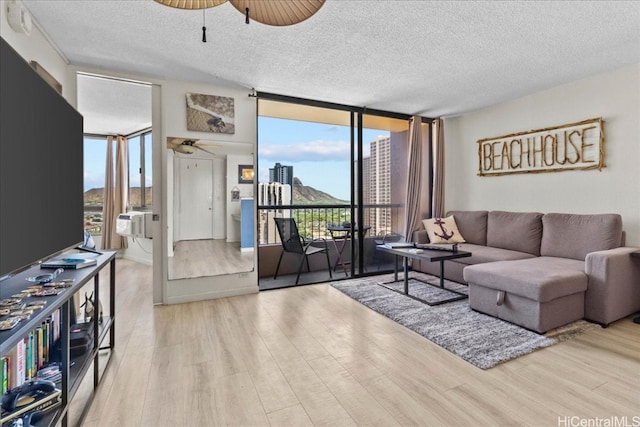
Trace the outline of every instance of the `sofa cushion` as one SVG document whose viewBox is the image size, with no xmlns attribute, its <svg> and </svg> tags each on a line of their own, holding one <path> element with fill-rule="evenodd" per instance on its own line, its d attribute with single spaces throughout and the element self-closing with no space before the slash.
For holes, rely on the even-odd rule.
<svg viewBox="0 0 640 427">
<path fill-rule="evenodd" d="M 512 250 L 521 252 L 525 252 L 536 256 L 540 256 L 540 247 L 542 235 L 542 221 L 543 214 L 534 212 L 518 212 L 492 211 L 488 213 L 487 224 L 487 246 Z"/>
<path fill-rule="evenodd" d="M 470 284 L 480 285 L 487 288 L 500 290 L 540 302 L 547 302 L 564 296 L 586 291 L 588 284 L 588 278 L 584 270 L 584 262 L 564 258 L 542 257 L 536 257 L 525 260 L 507 261 L 479 264 L 466 267 L 463 271 L 464 280 Z"/>
<path fill-rule="evenodd" d="M 471 252 L 472 256 L 452 260 L 450 261 L 470 265 L 490 262 L 516 260 L 533 258 L 535 256 L 528 253 L 474 244 L 465 243 L 459 245 L 459 250 Z"/>
<path fill-rule="evenodd" d="M 455 210 L 447 212 L 447 216 L 453 216 L 460 232 L 467 243 L 471 243 L 479 245 L 486 245 L 487 221 L 488 211 L 469 211 Z"/>
<path fill-rule="evenodd" d="M 428 235 L 430 243 L 436 244 L 451 243 L 464 243 L 465 241 L 458 228 L 455 220 L 453 216 L 450 216 L 445 218 L 434 218 L 426 219 L 422 221 Z"/>
<path fill-rule="evenodd" d="M 543 231 L 541 246 L 541 255 L 545 256 L 569 258 L 579 260 L 585 260 L 587 253 L 616 248 L 620 246 L 622 241 L 622 220 L 619 214 L 597 214 L 587 215 L 548 213 L 542 217 Z"/>
</svg>

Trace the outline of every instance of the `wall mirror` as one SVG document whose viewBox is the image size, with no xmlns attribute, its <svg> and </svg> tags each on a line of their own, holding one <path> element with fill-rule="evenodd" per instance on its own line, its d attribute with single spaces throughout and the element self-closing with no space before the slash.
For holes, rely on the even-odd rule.
<svg viewBox="0 0 640 427">
<path fill-rule="evenodd" d="M 253 145 L 248 143 L 216 141 L 175 136 L 169 136 L 166 141 L 167 157 L 167 201 L 169 209 L 168 220 L 168 280 L 174 280 L 248 272 L 254 270 L 254 240 L 252 235 L 253 231 L 253 182 L 252 178 L 253 164 Z"/>
</svg>

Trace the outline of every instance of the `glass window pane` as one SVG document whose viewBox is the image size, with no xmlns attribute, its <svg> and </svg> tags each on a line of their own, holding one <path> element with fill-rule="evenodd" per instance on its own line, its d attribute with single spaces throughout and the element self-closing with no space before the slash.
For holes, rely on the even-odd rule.
<svg viewBox="0 0 640 427">
<path fill-rule="evenodd" d="M 260 100 L 258 104 L 258 163 L 259 245 L 273 245 L 279 242 L 272 218 L 279 217 L 295 217 L 300 234 L 307 238 L 324 238 L 332 240 L 343 268 L 358 276 L 374 262 L 379 269 L 383 264 L 374 255 L 374 237 L 404 232 L 404 201 L 406 189 L 409 120 L 379 115 L 353 113 L 344 109 L 336 109 L 267 100 Z M 343 224 L 356 224 L 358 234 Z M 276 205 L 293 205 L 288 208 Z"/>
<path fill-rule="evenodd" d="M 407 151 L 408 121 L 379 116 L 363 115 L 363 123 L 365 127 L 363 131 L 363 183 L 362 187 L 365 223 L 371 227 L 370 236 L 383 236 L 390 233 L 403 234 L 405 188 L 407 173 Z"/>
<path fill-rule="evenodd" d="M 141 164 L 140 158 L 141 154 L 141 150 L 140 146 L 141 142 L 140 136 L 128 138 L 128 151 L 129 173 L 129 206 L 132 208 L 141 208 L 141 192 L 140 188 L 141 184 L 141 176 L 140 172 Z"/>
<path fill-rule="evenodd" d="M 145 188 L 145 206 L 150 207 L 153 201 L 152 194 L 152 176 L 153 178 L 152 170 L 152 136 L 151 132 L 149 132 L 144 134 L 144 159 L 145 171 L 144 169 L 145 178 L 144 182 Z"/>
<path fill-rule="evenodd" d="M 96 138 L 84 137 L 84 194 L 85 228 L 93 235 L 101 235 L 102 231 L 102 213 L 104 192 L 105 174 L 106 138 Z"/>
<path fill-rule="evenodd" d="M 310 208 L 281 209 L 262 211 L 259 227 L 260 244 L 272 244 L 277 242 L 274 223 L 270 216 L 294 217 L 301 234 L 309 238 L 324 238 L 328 236 L 327 226 L 351 221 L 351 132 L 349 112 L 309 106 L 292 105 L 283 103 L 267 103 L 260 108 L 258 120 L 258 134 L 259 146 L 258 159 L 259 205 L 304 205 Z"/>
</svg>

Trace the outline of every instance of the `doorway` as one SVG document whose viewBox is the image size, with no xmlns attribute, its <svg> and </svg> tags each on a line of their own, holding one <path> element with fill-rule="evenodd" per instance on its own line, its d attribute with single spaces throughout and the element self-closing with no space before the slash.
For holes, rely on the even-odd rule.
<svg viewBox="0 0 640 427">
<path fill-rule="evenodd" d="M 202 159 L 180 158 L 178 162 L 179 200 L 178 240 L 190 240 L 213 239 L 213 161 L 208 159 Z"/>
<path fill-rule="evenodd" d="M 97 247 L 102 248 L 103 212 L 105 182 L 106 148 L 108 138 L 120 138 L 125 141 L 126 163 L 123 168 L 126 172 L 124 194 L 126 201 L 123 211 L 151 212 L 153 202 L 152 181 L 152 87 L 151 83 L 121 79 L 116 77 L 78 72 L 77 77 L 78 111 L 83 115 L 84 149 L 84 189 L 85 227 L 92 235 Z M 139 235 L 127 237 L 128 247 L 120 251 L 124 258 L 151 265 L 153 248 L 150 233 L 146 233 L 143 227 Z"/>
</svg>

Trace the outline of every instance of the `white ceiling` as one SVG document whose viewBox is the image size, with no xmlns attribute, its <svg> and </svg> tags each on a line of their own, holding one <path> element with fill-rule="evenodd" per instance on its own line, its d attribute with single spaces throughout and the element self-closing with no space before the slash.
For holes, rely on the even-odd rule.
<svg viewBox="0 0 640 427">
<path fill-rule="evenodd" d="M 85 133 L 104 135 L 116 134 L 126 135 L 152 127 L 152 97 L 150 85 L 126 81 L 109 79 L 94 75 L 78 74 L 78 102 L 77 107 L 83 116 L 84 121 L 83 125 Z"/>
<path fill-rule="evenodd" d="M 53 42 L 74 65 L 94 67 L 142 76 L 226 85 L 236 85 L 261 91 L 383 110 L 434 117 L 455 115 L 640 62 L 640 1 L 464 1 L 328 0 L 318 13 L 302 23 L 288 27 L 271 27 L 256 22 L 246 25 L 242 14 L 228 3 L 204 11 L 208 42 L 202 44 L 203 11 L 188 11 L 163 6 L 151 0 L 23 0 L 26 6 Z"/>
</svg>

